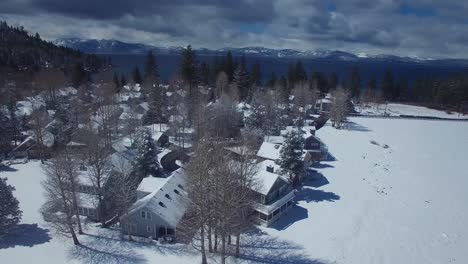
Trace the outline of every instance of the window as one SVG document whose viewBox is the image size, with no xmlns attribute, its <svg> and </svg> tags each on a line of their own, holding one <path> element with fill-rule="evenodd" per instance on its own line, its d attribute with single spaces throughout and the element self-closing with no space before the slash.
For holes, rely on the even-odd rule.
<svg viewBox="0 0 468 264">
<path fill-rule="evenodd" d="M 95 216 L 95 214 L 94 209 L 90 209 L 89 211 L 89 215 L 93 217 Z"/>
<path fill-rule="evenodd" d="M 146 212 L 145 211 L 141 211 L 141 217 L 144 219 L 146 219 Z"/>
<path fill-rule="evenodd" d="M 162 207 L 166 208 L 166 206 L 163 202 L 159 202 L 159 205 Z"/>
<path fill-rule="evenodd" d="M 165 197 L 170 200 L 172 200 L 172 199 L 169 194 L 165 194 Z"/>
<path fill-rule="evenodd" d="M 178 190 L 174 189 L 174 193 L 175 193 L 179 195 L 180 195 L 180 192 Z"/>
<path fill-rule="evenodd" d="M 178 184 L 178 187 L 183 190 L 184 190 L 184 187 L 180 184 Z"/>
<path fill-rule="evenodd" d="M 149 234 L 150 232 L 151 234 L 152 230 L 151 226 L 147 226 L 146 229 Z"/>
</svg>

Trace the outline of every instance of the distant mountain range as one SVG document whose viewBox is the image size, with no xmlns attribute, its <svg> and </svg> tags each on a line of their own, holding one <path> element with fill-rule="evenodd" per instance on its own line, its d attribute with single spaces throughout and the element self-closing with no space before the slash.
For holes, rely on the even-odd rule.
<svg viewBox="0 0 468 264">
<path fill-rule="evenodd" d="M 403 57 L 392 55 L 368 55 L 364 53 L 355 54 L 337 50 L 301 51 L 290 49 L 273 49 L 261 47 L 245 47 L 243 48 L 225 48 L 214 50 L 203 48 L 197 49 L 197 53 L 201 56 L 211 56 L 223 54 L 229 50 L 236 56 L 244 55 L 248 57 L 279 58 L 306 59 L 311 59 L 339 61 L 375 61 L 401 63 L 410 63 L 427 64 L 440 63 L 461 64 L 468 65 L 468 60 L 457 60 L 453 59 L 439 60 L 435 60 L 426 58 L 410 57 Z M 156 54 L 179 54 L 184 47 L 159 47 L 137 43 L 128 43 L 116 40 L 108 40 L 104 39 L 100 40 L 92 39 L 65 38 L 63 39 L 57 39 L 54 44 L 80 50 L 86 53 L 105 54 L 144 54 L 151 50 Z"/>
</svg>

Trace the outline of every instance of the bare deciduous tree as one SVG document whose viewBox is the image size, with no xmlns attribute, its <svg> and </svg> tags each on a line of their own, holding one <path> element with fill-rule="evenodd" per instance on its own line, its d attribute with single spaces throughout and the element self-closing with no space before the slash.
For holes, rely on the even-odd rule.
<svg viewBox="0 0 468 264">
<path fill-rule="evenodd" d="M 99 216 L 103 227 L 105 224 L 105 218 L 106 208 L 103 202 L 105 195 L 106 190 L 104 185 L 107 181 L 111 174 L 112 165 L 110 159 L 110 150 L 106 147 L 102 138 L 91 129 L 86 130 L 86 148 L 84 152 L 82 157 L 83 161 L 87 166 L 90 170 L 88 174 L 89 179 L 93 186 L 95 191 L 98 198 L 99 210 Z"/>
<path fill-rule="evenodd" d="M 113 170 L 116 176 L 113 179 L 111 195 L 121 222 L 122 227 L 127 230 L 128 238 L 130 240 L 132 240 L 131 233 L 131 218 L 129 217 L 130 209 L 132 205 L 135 201 L 137 196 L 136 192 L 139 182 L 133 173 L 133 166 L 124 157 L 120 156 L 115 160 Z"/>
<path fill-rule="evenodd" d="M 47 130 L 46 128 L 49 123 L 49 118 L 47 113 L 44 109 L 37 106 L 33 104 L 33 110 L 30 117 L 30 122 L 33 133 L 37 144 L 39 157 L 43 164 L 46 154 L 45 143 L 47 134 Z"/>
<path fill-rule="evenodd" d="M 348 112 L 349 104 L 348 106 L 349 100 L 349 92 L 345 91 L 342 87 L 339 87 L 334 90 L 333 90 L 331 94 L 333 99 L 332 107 L 331 108 L 330 115 L 332 122 L 333 127 L 339 129 L 342 127 L 343 123 L 346 119 Z"/>
<path fill-rule="evenodd" d="M 71 160 L 66 157 L 59 155 L 48 162 L 43 168 L 46 174 L 46 178 L 42 183 L 46 196 L 46 201 L 41 210 L 42 215 L 58 233 L 71 234 L 74 244 L 78 246 L 79 242 L 75 230 L 75 226 L 79 224 L 79 218 L 77 212 L 78 201 L 72 186 L 74 181 L 76 184 L 76 175 L 74 169 L 70 169 Z"/>
</svg>

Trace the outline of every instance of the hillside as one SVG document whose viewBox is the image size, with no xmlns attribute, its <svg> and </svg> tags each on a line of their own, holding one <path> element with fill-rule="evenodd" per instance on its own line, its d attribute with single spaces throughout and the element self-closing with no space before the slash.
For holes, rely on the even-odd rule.
<svg viewBox="0 0 468 264">
<path fill-rule="evenodd" d="M 5 22 L 0 22 L 0 69 L 7 68 L 14 71 L 26 71 L 33 72 L 45 67 L 50 68 L 65 68 L 79 62 L 84 64 L 85 68 L 92 72 L 96 71 L 102 67 L 105 63 L 102 59 L 95 55 L 89 55 L 75 49 L 58 46 L 50 42 L 42 40 L 38 34 L 33 35 L 28 33 L 23 27 L 16 27 L 10 26 Z"/>
</svg>

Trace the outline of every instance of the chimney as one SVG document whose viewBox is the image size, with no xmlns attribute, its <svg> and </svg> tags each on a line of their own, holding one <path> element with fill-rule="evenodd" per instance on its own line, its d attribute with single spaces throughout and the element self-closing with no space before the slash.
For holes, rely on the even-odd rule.
<svg viewBox="0 0 468 264">
<path fill-rule="evenodd" d="M 267 166 L 266 169 L 267 172 L 274 173 L 274 167 L 272 166 Z"/>
</svg>

